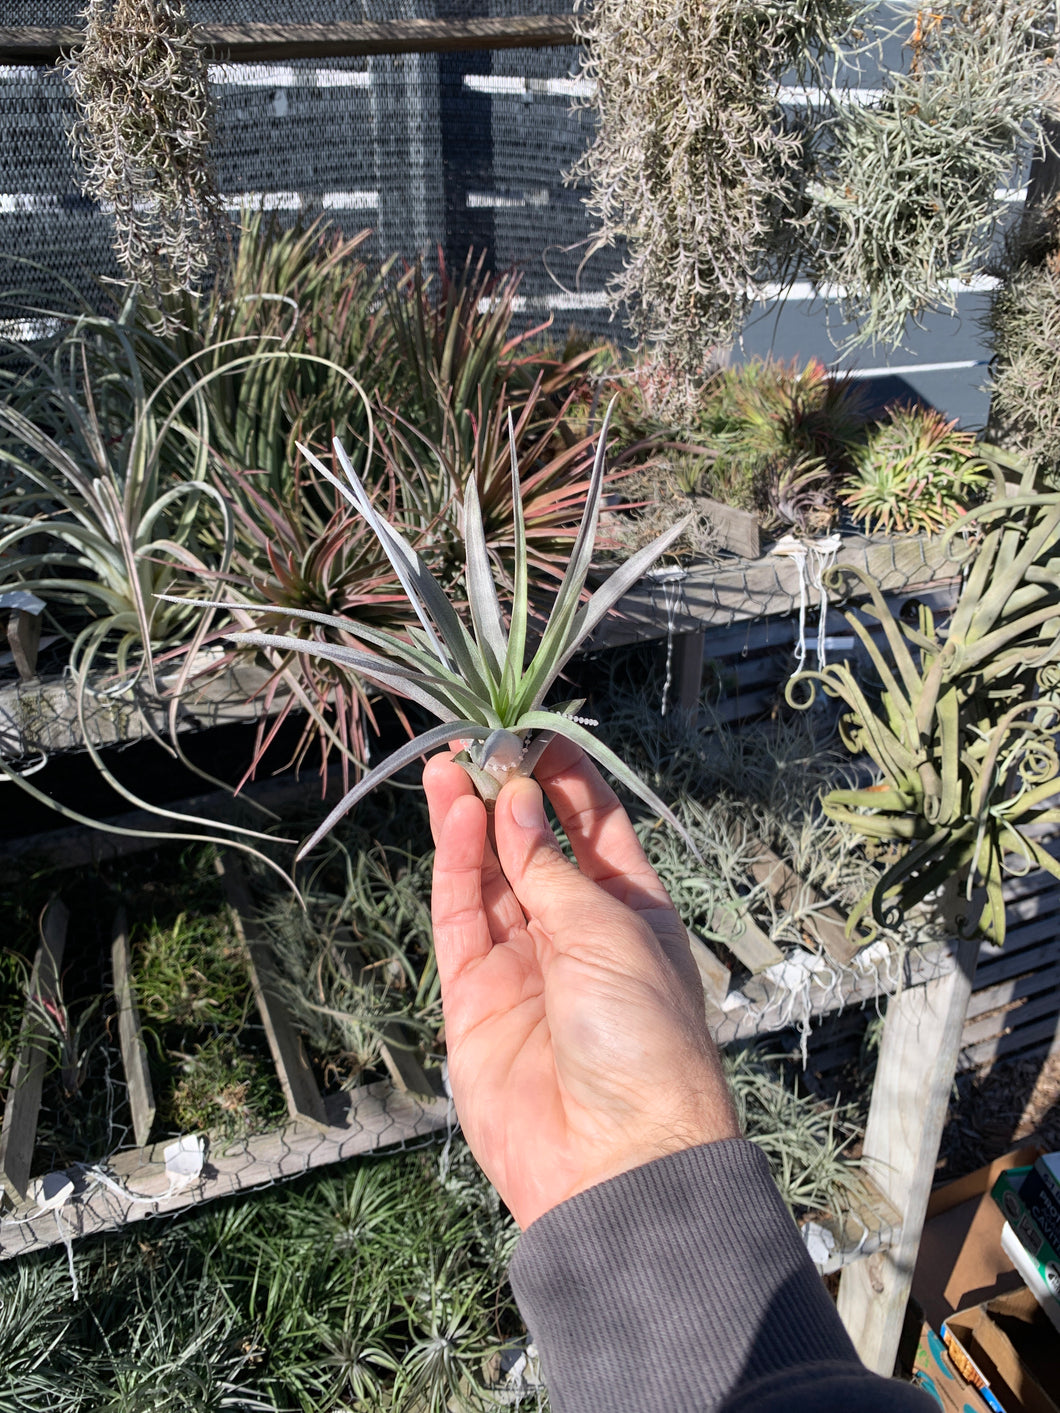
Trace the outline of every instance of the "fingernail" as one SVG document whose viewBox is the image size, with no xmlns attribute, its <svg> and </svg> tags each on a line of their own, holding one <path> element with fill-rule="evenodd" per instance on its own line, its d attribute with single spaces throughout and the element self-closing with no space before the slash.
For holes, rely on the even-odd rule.
<svg viewBox="0 0 1060 1413">
<path fill-rule="evenodd" d="M 511 808 L 513 819 L 523 829 L 543 832 L 546 823 L 544 814 L 541 790 L 529 780 L 517 786 Z"/>
</svg>

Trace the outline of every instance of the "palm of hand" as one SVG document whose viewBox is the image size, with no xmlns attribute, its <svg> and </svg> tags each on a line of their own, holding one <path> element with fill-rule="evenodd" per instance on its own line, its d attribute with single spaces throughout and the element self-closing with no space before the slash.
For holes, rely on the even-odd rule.
<svg viewBox="0 0 1060 1413">
<path fill-rule="evenodd" d="M 437 844 L 434 908 L 452 1088 L 468 1143 L 522 1227 L 579 1190 L 678 1148 L 737 1133 L 713 1047 L 706 1032 L 701 992 L 680 922 L 613 794 L 586 762 L 553 758 L 546 784 L 579 858 L 581 873 L 560 855 L 550 834 L 518 825 L 511 808 L 521 793 L 533 809 L 537 787 L 521 780 L 502 791 L 495 818 L 499 853 L 509 877 L 485 838 L 485 813 L 461 769 L 437 757 L 424 774 Z"/>
</svg>

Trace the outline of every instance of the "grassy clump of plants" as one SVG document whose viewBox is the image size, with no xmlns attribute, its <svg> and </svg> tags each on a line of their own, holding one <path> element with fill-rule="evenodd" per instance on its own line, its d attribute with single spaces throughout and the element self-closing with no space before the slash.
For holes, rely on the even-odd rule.
<svg viewBox="0 0 1060 1413">
<path fill-rule="evenodd" d="M 0 1324 L 6 1353 L 0 1371 L 0 1408 L 43 1413 L 92 1413 L 107 1410 L 242 1408 L 274 1413 L 324 1413 L 339 1409 L 468 1410 L 493 1407 L 512 1398 L 491 1396 L 503 1352 L 526 1335 L 505 1278 L 517 1231 L 459 1140 L 454 1138 L 443 1148 L 364 1161 L 280 1188 L 169 1220 L 159 1219 L 75 1249 L 76 1303 L 62 1249 L 0 1266 Z"/>
<path fill-rule="evenodd" d="M 427 1057 L 434 1050 L 441 1027 L 440 991 L 433 952 L 429 905 L 433 853 L 377 841 L 358 829 L 341 830 L 308 890 L 309 912 L 277 894 L 260 918 L 277 964 L 279 991 L 304 1038 L 325 1089 L 354 1087 L 379 1073 L 383 1040 L 408 1046 L 414 1039 Z M 400 1021 L 402 1034 L 395 1042 L 393 1026 Z M 421 813 L 407 805 L 409 815 Z"/>
<path fill-rule="evenodd" d="M 279 1126 L 286 1119 L 286 1108 L 264 1039 L 254 1024 L 256 1017 L 245 957 L 226 909 L 211 885 L 212 850 L 196 851 L 189 862 L 201 913 L 183 911 L 134 927 L 132 938 L 132 983 L 140 1013 L 158 1105 L 156 1122 L 161 1133 L 205 1131 L 220 1137 L 241 1136 Z"/>
</svg>

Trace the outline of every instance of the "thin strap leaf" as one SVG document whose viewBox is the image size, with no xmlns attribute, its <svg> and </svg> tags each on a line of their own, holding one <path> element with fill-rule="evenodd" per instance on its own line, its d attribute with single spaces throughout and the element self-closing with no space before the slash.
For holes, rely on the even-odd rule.
<svg viewBox="0 0 1060 1413">
<path fill-rule="evenodd" d="M 430 729 L 398 749 L 365 776 L 346 794 L 298 851 L 295 862 L 301 861 L 350 809 L 378 785 L 427 752 L 462 737 L 480 741 L 490 734 L 490 729 L 474 723 L 463 721 L 454 721 Z"/>
</svg>

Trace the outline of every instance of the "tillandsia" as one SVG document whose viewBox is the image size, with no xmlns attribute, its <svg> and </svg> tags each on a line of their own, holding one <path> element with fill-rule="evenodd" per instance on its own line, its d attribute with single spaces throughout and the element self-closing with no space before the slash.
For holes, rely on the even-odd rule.
<svg viewBox="0 0 1060 1413">
<path fill-rule="evenodd" d="M 1060 503 L 1060 492 L 1038 492 L 1032 468 L 1023 470 L 1020 484 L 1007 494 L 1005 476 L 1019 467 L 1014 457 L 983 449 L 993 460 L 998 494 L 969 512 L 945 532 L 955 556 L 966 560 L 965 577 L 956 606 L 944 631 L 923 604 L 916 626 L 894 617 L 877 583 L 841 565 L 824 576 L 827 586 L 837 590 L 852 573 L 869 595 L 868 605 L 844 613 L 879 678 L 875 697 L 861 682 L 862 675 L 849 660 L 799 675 L 787 689 L 792 705 L 809 706 L 817 684 L 845 707 L 839 733 L 851 752 L 870 756 L 883 781 L 867 788 L 834 790 L 823 801 L 826 812 L 866 837 L 887 844 L 897 856 L 849 918 L 852 929 L 870 912 L 873 924 L 894 925 L 908 908 L 947 887 L 965 894 L 946 921 L 1002 944 L 1005 934 L 1004 875 L 1040 867 L 1060 878 L 1060 866 L 1029 827 L 1060 822 Z M 796 701 L 797 683 L 810 684 L 809 699 Z"/>
<path fill-rule="evenodd" d="M 688 522 L 680 521 L 627 560 L 588 599 L 582 596 L 592 559 L 605 475 L 605 447 L 610 408 L 601 432 L 581 522 L 561 583 L 536 646 L 526 662 L 531 625 L 530 586 L 517 453 L 512 446 L 512 490 L 514 533 L 512 602 L 506 619 L 493 577 L 475 478 L 469 478 L 464 497 L 465 589 L 472 627 L 464 623 L 420 556 L 377 510 L 338 438 L 332 444 L 346 484 L 302 446 L 301 451 L 322 476 L 335 485 L 370 525 L 391 562 L 419 622 L 404 635 L 361 622 L 307 610 L 285 609 L 287 615 L 330 627 L 370 649 L 257 632 L 231 634 L 235 642 L 288 652 L 309 653 L 341 664 L 387 692 L 406 697 L 439 718 L 441 724 L 419 734 L 366 774 L 341 800 L 298 852 L 301 859 L 354 805 L 380 783 L 427 752 L 458 740 L 465 744 L 457 757 L 487 803 L 495 799 L 505 781 L 515 774 L 529 775 L 554 735 L 571 739 L 681 834 L 695 854 L 695 845 L 674 813 L 614 752 L 593 736 L 577 713 L 582 701 L 574 700 L 546 708 L 545 699 L 564 668 L 626 591 L 680 535 Z"/>
<path fill-rule="evenodd" d="M 84 192 L 112 211 L 115 225 L 115 253 L 128 276 L 156 300 L 179 288 L 192 288 L 207 278 L 224 243 L 224 214 L 211 158 L 212 114 L 205 56 L 186 17 L 182 0 L 87 0 L 84 41 L 63 65 L 79 116 L 70 137 L 82 167 Z"/>
</svg>

